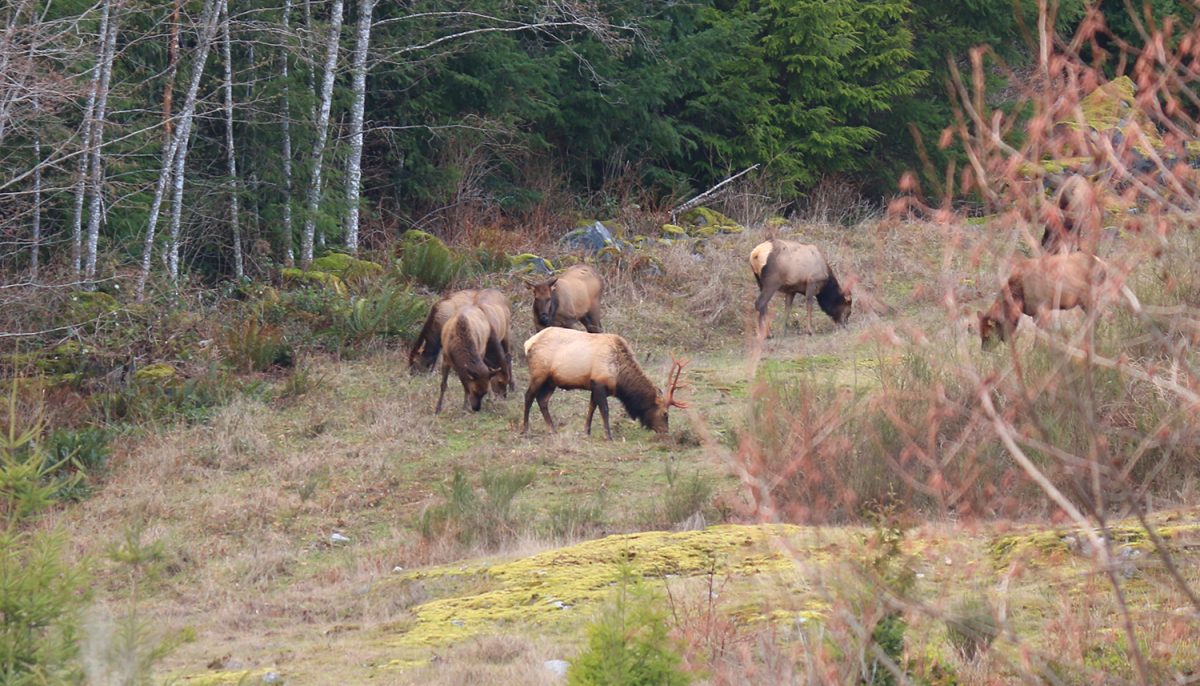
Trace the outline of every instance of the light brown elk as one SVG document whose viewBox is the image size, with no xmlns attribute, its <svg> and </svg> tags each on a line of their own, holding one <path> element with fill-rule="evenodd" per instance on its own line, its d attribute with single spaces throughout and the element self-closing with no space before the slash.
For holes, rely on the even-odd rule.
<svg viewBox="0 0 1200 686">
<path fill-rule="evenodd" d="M 549 326 L 572 328 L 579 321 L 589 333 L 597 333 L 602 331 L 600 320 L 600 306 L 604 286 L 602 278 L 590 265 L 574 265 L 560 274 L 540 282 L 529 283 L 534 295 L 533 310 L 535 327 L 538 332 Z"/>
<path fill-rule="evenodd" d="M 442 297 L 433 305 L 420 333 L 409 352 L 408 361 L 410 371 L 426 371 L 432 368 L 438 359 L 442 344 L 442 330 L 444 326 L 457 311 L 463 307 L 474 303 L 480 291 L 472 289 L 458 291 Z"/>
<path fill-rule="evenodd" d="M 489 322 L 487 314 L 478 305 L 467 305 L 454 314 L 441 330 L 442 352 L 442 371 L 441 386 L 435 414 L 441 411 L 451 368 L 458 375 L 464 390 L 464 408 L 479 412 L 484 397 L 490 389 L 502 396 L 506 394 L 508 380 L 504 368 L 485 363 L 485 356 L 495 360 L 503 360 L 503 352 Z"/>
<path fill-rule="evenodd" d="M 499 360 L 494 358 L 494 351 L 490 350 L 485 357 L 485 362 L 490 366 L 498 365 L 503 369 L 507 382 L 507 389 L 516 389 L 512 371 L 511 336 L 511 308 L 507 296 L 497 289 L 485 289 L 477 292 L 475 303 L 486 315 L 493 335 L 499 344 L 502 355 Z M 506 393 L 495 392 L 502 397 L 506 397 Z"/>
<path fill-rule="evenodd" d="M 1036 258 L 1017 260 L 995 301 L 987 311 L 977 313 L 982 347 L 986 350 L 995 347 L 999 341 L 1007 341 L 1017 328 L 1021 314 L 1030 315 L 1038 325 L 1052 310 L 1069 310 L 1077 307 L 1088 313 L 1097 306 L 1101 294 L 1110 281 L 1109 268 L 1102 260 L 1082 251 L 1063 254 L 1047 254 Z M 1142 306 L 1129 288 L 1121 284 L 1118 290 L 1133 311 L 1140 311 Z"/>
<path fill-rule="evenodd" d="M 688 406 L 674 398 L 675 392 L 684 387 L 679 385 L 679 376 L 686 362 L 675 361 L 668 377 L 667 394 L 663 395 L 638 365 L 626 340 L 615 334 L 591 334 L 572 329 L 552 327 L 543 330 L 526 341 L 524 347 L 530 371 L 530 382 L 525 395 L 523 433 L 528 434 L 530 409 L 535 398 L 551 432 L 558 432 L 548 409 L 549 398 L 557 388 L 591 391 L 591 396 L 584 431 L 589 435 L 595 410 L 600 409 L 607 439 L 612 440 L 607 399 L 615 395 L 630 415 L 644 426 L 658 433 L 668 432 L 669 408 Z"/>
<path fill-rule="evenodd" d="M 851 314 L 852 302 L 849 292 L 841 287 L 828 263 L 815 246 L 781 239 L 774 239 L 762 243 L 755 247 L 750 256 L 751 267 L 760 290 L 755 306 L 758 312 L 758 332 L 760 337 L 765 337 L 768 331 L 767 320 L 769 301 L 778 291 L 786 294 L 785 333 L 795 295 L 804 294 L 807 306 L 809 334 L 813 333 L 812 313 L 814 297 L 822 310 L 838 324 L 845 324 Z"/>
</svg>

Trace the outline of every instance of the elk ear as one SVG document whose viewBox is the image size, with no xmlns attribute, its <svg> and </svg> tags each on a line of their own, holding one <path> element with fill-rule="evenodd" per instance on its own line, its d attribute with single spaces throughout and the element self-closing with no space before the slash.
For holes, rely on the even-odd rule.
<svg viewBox="0 0 1200 686">
<path fill-rule="evenodd" d="M 549 288 L 554 288 L 557 282 L 558 278 L 557 276 L 552 277 L 545 282 L 545 285 Z"/>
</svg>

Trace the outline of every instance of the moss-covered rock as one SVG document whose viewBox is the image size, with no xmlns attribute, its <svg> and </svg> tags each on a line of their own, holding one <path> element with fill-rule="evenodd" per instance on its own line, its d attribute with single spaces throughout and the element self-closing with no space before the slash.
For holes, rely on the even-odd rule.
<svg viewBox="0 0 1200 686">
<path fill-rule="evenodd" d="M 1153 123 L 1145 113 L 1136 106 L 1136 86 L 1129 76 L 1121 76 L 1095 89 L 1080 101 L 1080 108 L 1085 123 L 1090 127 L 1101 132 L 1118 131 L 1127 136 L 1133 133 L 1132 126 L 1136 123 L 1138 127 L 1138 132 L 1149 144 L 1153 148 L 1162 148 L 1164 144 Z M 1069 118 L 1056 123 L 1077 130 L 1081 125 L 1076 119 Z M 1143 153 L 1149 152 L 1144 145 L 1137 145 Z"/>
<path fill-rule="evenodd" d="M 39 372 L 49 375 L 62 375 L 80 371 L 84 366 L 88 357 L 93 351 L 77 341 L 66 341 L 36 356 L 34 366 Z"/>
<path fill-rule="evenodd" d="M 134 379 L 139 383 L 164 384 L 173 380 L 179 375 L 174 366 L 168 363 L 161 362 L 148 365 L 137 370 L 134 374 Z"/>
<path fill-rule="evenodd" d="M 716 211 L 706 207 L 697 207 L 684 212 L 679 219 L 690 235 L 707 237 L 721 233 L 733 234 L 744 232 L 744 227 L 728 217 Z"/>
<path fill-rule="evenodd" d="M 285 268 L 280 271 L 284 286 L 288 288 L 300 288 L 307 287 L 328 289 L 340 294 L 345 294 L 347 289 L 343 281 L 336 275 L 321 271 L 303 270 L 296 268 Z"/>
<path fill-rule="evenodd" d="M 678 239 L 688 237 L 688 233 L 687 230 L 680 226 L 670 223 L 662 225 L 660 230 L 663 237 L 671 239 Z"/>
<path fill-rule="evenodd" d="M 547 276 L 554 272 L 554 265 L 550 260 L 531 253 L 524 253 L 519 255 L 510 256 L 509 261 L 512 271 L 516 272 L 533 274 Z"/>
<path fill-rule="evenodd" d="M 311 267 L 312 271 L 323 272 L 335 275 L 347 284 L 358 285 L 368 282 L 382 275 L 385 270 L 382 266 L 373 262 L 356 258 L 350 255 L 342 253 L 330 253 L 314 260 Z"/>
<path fill-rule="evenodd" d="M 73 323 L 80 323 L 93 320 L 121 309 L 119 302 L 110 294 L 98 291 L 80 291 L 70 295 L 67 311 L 68 318 Z"/>
</svg>

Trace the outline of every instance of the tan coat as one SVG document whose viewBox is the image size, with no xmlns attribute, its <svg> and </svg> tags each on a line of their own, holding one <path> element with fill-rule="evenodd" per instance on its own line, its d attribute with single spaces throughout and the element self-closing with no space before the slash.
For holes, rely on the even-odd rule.
<svg viewBox="0 0 1200 686">
<path fill-rule="evenodd" d="M 481 408 L 482 400 L 490 388 L 495 389 L 498 379 L 501 389 L 507 383 L 503 369 L 486 363 L 484 358 L 490 356 L 496 360 L 502 359 L 503 354 L 486 315 L 482 309 L 475 305 L 467 305 L 454 314 L 441 330 L 442 381 L 435 413 L 441 412 L 449 374 L 452 368 L 457 374 L 464 388 L 464 408 L 477 411 Z"/>
<path fill-rule="evenodd" d="M 668 429 L 668 412 L 671 401 L 663 396 L 638 365 L 627 342 L 616 334 L 586 333 L 574 329 L 547 327 L 526 341 L 524 347 L 530 372 L 530 383 L 525 396 L 523 431 L 527 434 L 529 414 L 533 400 L 537 400 L 544 419 L 552 432 L 557 431 L 548 409 L 548 399 L 556 388 L 589 390 L 592 394 L 584 430 L 589 434 L 595 408 L 600 408 L 607 438 L 611 440 L 607 400 L 610 395 L 618 398 L 632 417 L 656 432 L 665 433 Z"/>
<path fill-rule="evenodd" d="M 577 322 L 582 323 L 587 331 L 595 333 L 601 332 L 600 307 L 604 281 L 592 266 L 583 264 L 570 267 L 561 274 L 538 283 L 530 284 L 534 296 L 533 311 L 535 327 L 538 331 L 550 326 L 571 328 Z"/>
<path fill-rule="evenodd" d="M 843 291 L 827 262 L 816 246 L 782 239 L 776 239 L 760 243 L 750 254 L 750 264 L 760 290 L 755 306 L 759 313 L 758 326 L 760 336 L 767 335 L 767 316 L 769 301 L 778 292 L 786 295 L 785 332 L 795 295 L 803 293 L 807 305 L 809 333 L 813 332 L 812 313 L 814 297 L 823 311 L 839 324 L 845 323 L 850 314 L 852 302 L 848 293 Z"/>
</svg>

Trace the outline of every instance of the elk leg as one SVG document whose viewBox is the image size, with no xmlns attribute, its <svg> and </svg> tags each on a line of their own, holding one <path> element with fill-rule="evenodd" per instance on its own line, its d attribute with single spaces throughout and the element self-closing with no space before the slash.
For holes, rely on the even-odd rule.
<svg viewBox="0 0 1200 686">
<path fill-rule="evenodd" d="M 585 436 L 590 436 L 591 427 L 594 414 L 597 405 L 595 393 L 593 392 L 589 399 L 589 406 L 585 422 L 585 428 L 584 430 Z"/>
<path fill-rule="evenodd" d="M 508 380 L 509 390 L 515 390 L 515 382 L 512 371 L 512 364 L 511 343 L 509 337 L 505 337 L 501 342 L 506 366 L 505 370 L 508 375 Z"/>
<path fill-rule="evenodd" d="M 609 410 L 607 400 L 607 390 L 602 390 L 598 402 L 604 426 L 607 441 L 612 441 L 612 439 L 609 417 Z"/>
<path fill-rule="evenodd" d="M 596 407 L 600 408 L 601 415 L 604 425 L 607 440 L 612 440 L 607 400 L 608 394 L 607 388 L 602 384 L 592 382 L 591 387 L 592 391 L 586 425 L 586 431 L 589 436 L 593 413 Z"/>
<path fill-rule="evenodd" d="M 447 364 L 443 364 L 440 390 L 439 397 L 435 410 L 435 414 L 439 414 L 442 409 L 444 396 L 447 388 L 448 376 L 451 367 Z"/>
<path fill-rule="evenodd" d="M 761 291 L 755 303 L 755 307 L 758 312 L 758 330 L 759 338 L 767 337 L 768 331 L 767 313 L 770 299 L 773 297 L 778 289 L 778 286 L 772 286 L 768 284 Z"/>
<path fill-rule="evenodd" d="M 813 320 L 813 304 L 816 292 L 813 282 L 809 282 L 806 286 L 805 300 L 806 299 L 808 322 L 808 329 L 809 335 L 814 335 Z"/>
<path fill-rule="evenodd" d="M 529 414 L 536 392 L 536 386 L 532 378 L 530 384 L 525 394 L 523 422 L 522 435 L 528 435 L 529 427 Z"/>
<path fill-rule="evenodd" d="M 538 391 L 536 397 L 540 410 L 551 432 L 556 434 L 557 430 L 549 412 L 548 405 L 548 399 L 555 389 L 554 383 L 547 381 Z"/>
<path fill-rule="evenodd" d="M 786 294 L 785 318 L 784 323 L 784 332 L 786 335 L 787 328 L 790 321 L 790 316 L 796 293 L 794 292 L 790 292 Z"/>
</svg>

